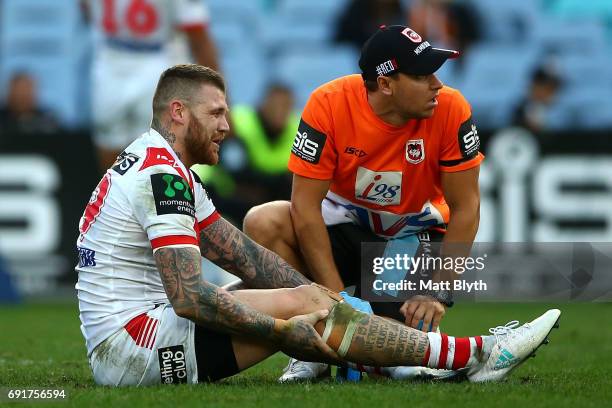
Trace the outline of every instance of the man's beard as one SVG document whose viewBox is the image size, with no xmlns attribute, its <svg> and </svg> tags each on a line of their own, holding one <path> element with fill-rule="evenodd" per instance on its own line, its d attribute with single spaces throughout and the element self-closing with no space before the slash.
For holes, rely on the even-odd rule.
<svg viewBox="0 0 612 408">
<path fill-rule="evenodd" d="M 213 153 L 211 151 L 212 144 L 211 137 L 203 137 L 204 127 L 202 123 L 193 115 L 192 116 L 187 131 L 185 142 L 185 146 L 189 155 L 191 156 L 195 164 L 206 164 L 213 165 L 217 163 L 218 157 Z"/>
</svg>

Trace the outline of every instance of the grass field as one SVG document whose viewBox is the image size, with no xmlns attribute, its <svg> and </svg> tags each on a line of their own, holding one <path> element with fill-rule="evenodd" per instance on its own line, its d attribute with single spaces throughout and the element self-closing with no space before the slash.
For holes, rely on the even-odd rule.
<svg viewBox="0 0 612 408">
<path fill-rule="evenodd" d="M 162 406 L 175 407 L 184 406 L 233 407 L 254 406 L 294 408 L 301 406 L 331 407 L 384 406 L 483 406 L 523 408 L 540 406 L 603 407 L 612 405 L 612 383 L 610 379 L 612 364 L 612 304 L 571 304 L 553 305 L 562 309 L 561 328 L 552 332 L 550 345 L 540 348 L 538 355 L 513 372 L 506 382 L 493 384 L 406 382 L 366 379 L 358 384 L 340 384 L 330 381 L 313 384 L 281 385 L 275 382 L 287 360 L 281 353 L 237 376 L 219 383 L 191 386 L 163 386 L 148 388 L 113 389 L 95 386 L 86 360 L 84 343 L 79 330 L 78 311 L 75 304 L 31 304 L 26 306 L 0 307 L 0 384 L 3 394 L 0 398 L 0 405 L 7 404 L 6 393 L 10 388 L 65 389 L 68 395 L 65 401 L 47 402 L 20 401 L 8 403 L 13 406 L 37 405 L 66 407 L 71 406 L 129 407 Z M 460 335 L 486 333 L 488 328 L 515 319 L 523 321 L 532 319 L 551 306 L 539 304 L 470 304 L 454 307 L 442 324 L 445 332 Z"/>
</svg>

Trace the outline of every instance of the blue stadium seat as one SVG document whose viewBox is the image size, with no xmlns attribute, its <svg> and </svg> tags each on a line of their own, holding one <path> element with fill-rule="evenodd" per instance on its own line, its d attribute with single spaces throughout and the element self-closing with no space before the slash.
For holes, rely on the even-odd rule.
<svg viewBox="0 0 612 408">
<path fill-rule="evenodd" d="M 482 18 L 485 38 L 486 41 L 512 43 L 523 43 L 531 37 L 532 27 L 539 21 L 541 12 L 539 2 L 535 0 L 513 0 L 509 1 L 491 0 L 469 0 Z"/>
<path fill-rule="evenodd" d="M 570 18 L 596 17 L 607 18 L 612 18 L 612 3 L 608 0 L 557 0 L 552 2 L 549 11 L 552 14 Z"/>
<path fill-rule="evenodd" d="M 268 69 L 264 59 L 261 54 L 255 49 L 249 50 L 242 50 L 235 52 L 223 54 L 221 60 L 221 67 L 227 82 L 229 99 L 231 104 L 248 104 L 253 105 L 258 102 L 264 90 L 266 84 Z"/>
<path fill-rule="evenodd" d="M 275 62 L 270 65 L 274 68 L 273 76 L 289 84 L 296 94 L 296 109 L 301 109 L 314 89 L 328 81 L 341 76 L 360 72 L 358 66 L 358 55 L 351 47 L 333 47 L 321 48 L 318 52 L 305 53 L 298 49 L 287 51 L 277 57 Z"/>
<path fill-rule="evenodd" d="M 223 23 L 227 22 L 232 23 L 238 23 L 243 25 L 250 31 L 258 29 L 259 19 L 263 12 L 262 7 L 258 1 L 248 0 L 207 0 L 206 3 L 210 11 L 212 23 Z"/>
<path fill-rule="evenodd" d="M 303 52 L 315 52 L 322 47 L 328 46 L 331 34 L 331 26 L 313 20 L 308 22 L 304 21 L 297 23 L 290 20 L 282 19 L 275 15 L 271 15 L 266 18 L 267 22 L 262 26 L 261 39 L 261 43 L 267 55 L 272 56 L 293 50 L 299 49 Z"/>
<path fill-rule="evenodd" d="M 279 0 L 274 11 L 265 16 L 262 26 L 262 41 L 267 50 L 269 55 L 282 53 L 286 50 L 298 48 L 308 51 L 315 51 L 319 48 L 329 44 L 334 28 L 335 20 L 338 14 L 345 5 L 348 0 L 337 0 L 333 1 L 325 0 Z"/>
<path fill-rule="evenodd" d="M 243 49 L 248 49 L 253 47 L 253 38 L 245 27 L 241 23 L 228 21 L 222 22 L 212 21 L 211 26 L 211 32 L 217 48 L 221 54 L 234 54 Z"/>
<path fill-rule="evenodd" d="M 337 16 L 346 6 L 349 0 L 310 0 L 306 1 L 302 0 L 279 0 L 277 7 L 276 12 L 280 19 L 292 20 L 296 22 L 301 21 L 318 21 L 326 25 L 333 25 L 334 21 Z"/>
<path fill-rule="evenodd" d="M 510 121 L 513 108 L 522 96 L 526 88 L 531 71 L 535 65 L 538 50 L 516 46 L 482 45 L 473 48 L 465 61 L 464 77 L 460 84 L 460 89 L 473 107 L 474 116 L 482 128 L 493 128 L 508 125 Z"/>
<path fill-rule="evenodd" d="M 593 130 L 610 129 L 612 126 L 612 88 L 600 88 L 599 90 L 593 89 L 587 92 L 579 88 L 568 88 L 562 92 L 559 99 L 553 106 L 547 117 L 547 127 L 552 130 L 581 129 Z"/>
<path fill-rule="evenodd" d="M 38 82 L 41 103 L 56 113 L 66 125 L 77 125 L 86 115 L 86 110 L 82 110 L 78 98 L 79 81 L 82 77 L 82 57 L 85 50 L 84 44 L 87 40 L 87 36 L 83 35 L 78 2 L 74 1 L 40 0 L 3 0 L 0 4 L 0 84 L 4 87 L 14 72 L 23 71 L 31 73 Z"/>
<path fill-rule="evenodd" d="M 575 19 L 553 18 L 549 17 L 538 21 L 534 28 L 534 40 L 537 44 L 545 52 L 552 52 L 560 54 L 569 53 L 589 54 L 600 51 L 605 48 L 606 44 L 605 33 L 605 28 L 602 22 L 597 19 Z"/>
<path fill-rule="evenodd" d="M 612 64 L 612 59 L 603 49 L 591 55 L 586 58 L 579 54 L 560 55 L 557 60 L 560 73 L 563 80 L 563 84 L 560 97 L 551 114 L 551 126 L 557 129 L 562 129 L 566 127 L 575 127 L 587 129 L 600 129 L 612 126 L 612 73 L 609 68 Z"/>
<path fill-rule="evenodd" d="M 578 54 L 567 54 L 557 56 L 556 60 L 560 73 L 563 78 L 565 87 L 581 89 L 588 93 L 591 89 L 612 88 L 612 74 L 610 67 L 612 60 L 603 49 L 588 55 L 588 57 Z"/>
</svg>

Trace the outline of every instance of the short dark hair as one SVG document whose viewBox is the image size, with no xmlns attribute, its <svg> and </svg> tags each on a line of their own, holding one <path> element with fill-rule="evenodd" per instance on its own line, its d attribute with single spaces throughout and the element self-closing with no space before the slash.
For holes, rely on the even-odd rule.
<svg viewBox="0 0 612 408">
<path fill-rule="evenodd" d="M 167 69 L 162 73 L 158 82 L 152 104 L 154 117 L 158 117 L 166 108 L 170 100 L 175 99 L 179 99 L 184 101 L 188 104 L 193 103 L 194 92 L 198 89 L 200 85 L 209 84 L 214 86 L 225 93 L 226 91 L 225 82 L 220 73 L 208 67 L 196 64 L 180 64 Z"/>
<path fill-rule="evenodd" d="M 372 79 L 368 78 L 364 78 L 363 74 L 362 76 L 366 89 L 370 92 L 374 92 L 378 90 L 379 88 L 378 82 L 378 78 Z M 389 75 L 386 75 L 388 78 L 395 79 L 399 78 L 400 72 L 396 72 Z"/>
<path fill-rule="evenodd" d="M 377 79 L 364 79 L 364 84 L 367 90 L 371 92 L 374 92 L 378 90 L 378 86 Z"/>
</svg>

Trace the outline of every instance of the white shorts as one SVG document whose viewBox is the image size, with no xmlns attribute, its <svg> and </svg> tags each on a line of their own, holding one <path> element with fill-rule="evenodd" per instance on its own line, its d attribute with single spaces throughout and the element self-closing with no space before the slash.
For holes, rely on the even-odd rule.
<svg viewBox="0 0 612 408">
<path fill-rule="evenodd" d="M 131 320 L 126 326 L 115 333 L 95 348 L 90 357 L 90 362 L 95 382 L 100 385 L 123 386 L 138 386 L 181 383 L 198 383 L 198 374 L 194 341 L 195 324 L 190 320 L 177 316 L 171 306 L 167 304 L 158 307 Z"/>
</svg>

